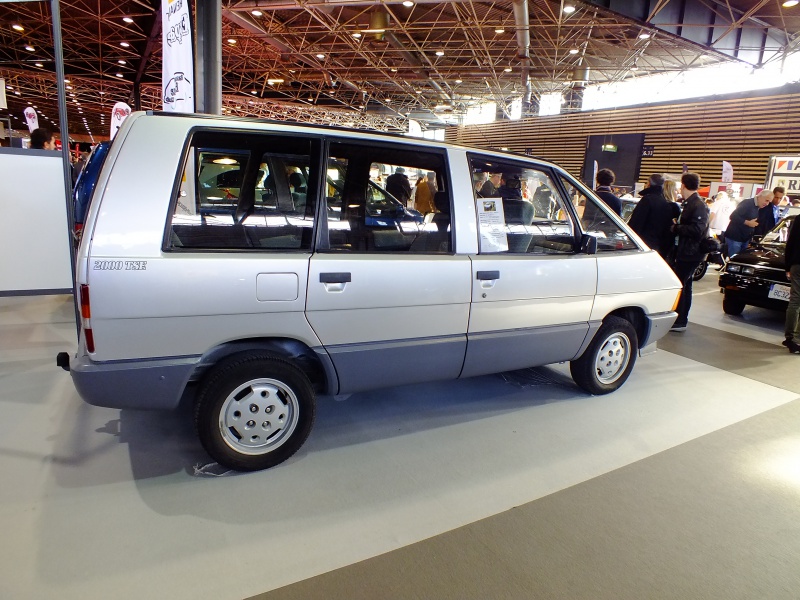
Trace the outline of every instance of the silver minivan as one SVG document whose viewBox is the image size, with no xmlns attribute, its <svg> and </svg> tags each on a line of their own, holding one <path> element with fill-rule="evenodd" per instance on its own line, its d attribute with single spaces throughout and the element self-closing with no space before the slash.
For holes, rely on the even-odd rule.
<svg viewBox="0 0 800 600">
<path fill-rule="evenodd" d="M 574 381 L 591 395 L 612 392 L 628 379 L 638 354 L 650 351 L 673 323 L 680 285 L 670 268 L 587 188 L 556 165 L 540 160 L 393 135 L 218 117 L 133 113 L 118 132 L 99 175 L 77 256 L 76 287 L 80 299 L 81 331 L 76 355 L 59 357 L 85 402 L 118 408 L 175 409 L 189 386 L 194 390 L 196 427 L 202 445 L 219 464 L 242 471 L 269 468 L 289 458 L 301 447 L 312 429 L 317 394 L 339 395 L 397 385 L 474 376 L 569 360 Z M 408 184 L 413 198 L 403 202 L 391 191 Z"/>
</svg>

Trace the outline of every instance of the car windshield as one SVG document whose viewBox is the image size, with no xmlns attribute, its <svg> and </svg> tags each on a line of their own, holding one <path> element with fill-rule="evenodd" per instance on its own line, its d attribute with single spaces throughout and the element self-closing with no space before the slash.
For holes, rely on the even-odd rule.
<svg viewBox="0 0 800 600">
<path fill-rule="evenodd" d="M 779 222 L 771 231 L 767 233 L 761 241 L 762 244 L 776 246 L 785 244 L 789 233 L 789 228 L 795 217 L 794 215 L 790 215 Z"/>
</svg>

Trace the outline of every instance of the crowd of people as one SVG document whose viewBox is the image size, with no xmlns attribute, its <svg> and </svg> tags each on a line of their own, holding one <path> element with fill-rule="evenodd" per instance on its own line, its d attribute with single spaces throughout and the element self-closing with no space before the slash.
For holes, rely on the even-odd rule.
<svg viewBox="0 0 800 600">
<path fill-rule="evenodd" d="M 724 256 L 730 257 L 746 249 L 754 237 L 765 235 L 786 216 L 789 205 L 800 206 L 800 199 L 787 198 L 783 187 L 762 190 L 755 197 L 744 199 L 737 205 L 725 190 L 704 201 L 699 195 L 700 177 L 693 173 L 684 173 L 678 182 L 658 174 L 651 175 L 647 186 L 639 193 L 640 198 L 628 221 L 629 225 L 650 248 L 657 251 L 672 267 L 683 286 L 677 309 L 678 316 L 670 331 L 686 332 L 692 299 L 693 274 L 709 252 L 708 237 L 721 241 L 720 249 Z M 785 252 L 786 276 L 790 284 L 790 299 L 786 316 L 784 345 L 793 353 L 800 353 L 800 226 L 795 226 L 799 219 L 793 223 L 788 236 Z M 596 193 L 611 209 L 619 214 L 618 201 L 609 187 L 614 182 L 614 174 L 606 168 L 597 173 Z"/>
</svg>

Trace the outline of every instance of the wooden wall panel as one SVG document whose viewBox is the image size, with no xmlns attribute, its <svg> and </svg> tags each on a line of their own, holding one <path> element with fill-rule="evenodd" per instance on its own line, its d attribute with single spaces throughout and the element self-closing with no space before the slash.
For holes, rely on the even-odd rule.
<svg viewBox="0 0 800 600">
<path fill-rule="evenodd" d="M 777 154 L 800 154 L 800 92 L 743 98 L 729 98 L 653 106 L 643 106 L 576 113 L 447 129 L 446 141 L 484 148 L 506 147 L 511 151 L 521 153 L 530 148 L 533 154 L 557 163 L 578 176 L 582 167 L 587 136 L 629 133 L 646 133 L 645 144 L 654 146 L 654 156 L 642 159 L 640 180 L 644 181 L 650 173 L 682 173 L 682 164 L 687 163 L 689 170 L 699 174 L 704 184 L 720 180 L 723 160 L 733 163 L 735 181 L 761 182 L 765 180 L 769 156 Z"/>
</svg>

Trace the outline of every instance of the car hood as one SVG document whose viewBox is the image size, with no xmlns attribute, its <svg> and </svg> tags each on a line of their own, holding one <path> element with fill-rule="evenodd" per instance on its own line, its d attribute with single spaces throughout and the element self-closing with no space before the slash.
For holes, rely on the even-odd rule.
<svg viewBox="0 0 800 600">
<path fill-rule="evenodd" d="M 772 247 L 762 246 L 755 246 L 735 255 L 730 260 L 730 262 L 755 266 L 779 268 L 783 268 L 784 262 L 784 257 L 783 246 Z"/>
</svg>

